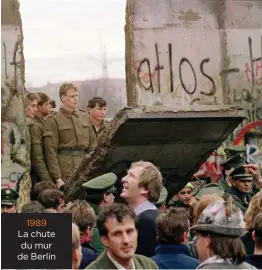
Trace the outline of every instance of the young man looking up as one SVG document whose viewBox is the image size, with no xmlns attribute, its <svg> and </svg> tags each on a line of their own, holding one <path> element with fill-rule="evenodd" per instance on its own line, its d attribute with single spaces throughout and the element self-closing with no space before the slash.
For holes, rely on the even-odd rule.
<svg viewBox="0 0 262 270">
<path fill-rule="evenodd" d="M 140 162 L 133 163 L 128 171 L 126 176 L 122 180 L 123 188 L 122 192 L 120 196 L 127 201 L 128 205 L 133 209 L 135 213 L 138 217 L 138 247 L 136 253 L 149 257 L 151 257 L 155 254 L 156 240 L 156 217 L 160 214 L 160 210 L 154 205 L 159 199 L 163 184 L 162 183 L 162 176 L 158 168 L 149 162 L 139 161 Z"/>
</svg>

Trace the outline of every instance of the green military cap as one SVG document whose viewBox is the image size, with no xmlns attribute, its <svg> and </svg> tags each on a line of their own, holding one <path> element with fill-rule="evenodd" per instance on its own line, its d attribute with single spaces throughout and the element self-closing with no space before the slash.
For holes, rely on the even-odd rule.
<svg viewBox="0 0 262 270">
<path fill-rule="evenodd" d="M 246 147 L 244 146 L 232 146 L 227 148 L 223 151 L 226 153 L 226 159 L 219 164 L 223 166 L 226 167 L 234 167 L 239 164 L 244 164 L 246 160 Z"/>
<path fill-rule="evenodd" d="M 19 196 L 17 192 L 12 189 L 8 188 L 4 189 L 1 189 L 1 205 L 12 205 L 16 204 L 16 202 Z"/>
<path fill-rule="evenodd" d="M 195 198 L 199 200 L 205 195 L 218 194 L 216 195 L 222 196 L 226 193 L 225 192 L 221 185 L 214 183 L 209 183 L 199 190 L 199 191 L 195 196 Z"/>
<path fill-rule="evenodd" d="M 116 184 L 117 176 L 113 173 L 107 173 L 93 179 L 87 182 L 82 185 L 83 187 L 89 190 L 96 191 L 110 191 L 114 192 L 116 189 L 114 186 L 115 182 Z"/>
<path fill-rule="evenodd" d="M 167 189 L 163 186 L 158 200 L 155 204 L 155 206 L 158 206 L 156 207 L 160 206 L 166 201 L 168 193 Z"/>
<path fill-rule="evenodd" d="M 236 168 L 235 169 L 235 170 L 231 172 L 230 177 L 234 180 L 247 181 L 245 180 L 252 181 L 253 179 L 252 174 L 248 173 L 247 168 L 241 165 L 242 166 L 240 166 Z"/>
</svg>

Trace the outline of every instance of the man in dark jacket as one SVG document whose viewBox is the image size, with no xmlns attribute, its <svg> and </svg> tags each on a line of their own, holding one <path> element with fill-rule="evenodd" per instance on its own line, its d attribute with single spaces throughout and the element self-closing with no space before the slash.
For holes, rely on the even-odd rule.
<svg viewBox="0 0 262 270">
<path fill-rule="evenodd" d="M 128 171 L 126 176 L 122 179 L 123 187 L 122 192 L 120 196 L 126 200 L 128 204 L 134 211 L 138 217 L 138 246 L 136 252 L 137 253 L 148 257 L 152 257 L 155 253 L 156 241 L 156 217 L 160 214 L 160 210 L 154 205 L 159 199 L 162 187 L 162 177 L 160 171 L 153 164 L 149 162 L 139 161 L 140 162 L 133 163 Z"/>
<path fill-rule="evenodd" d="M 189 239 L 189 221 L 186 210 L 183 208 L 170 208 L 165 214 L 161 214 L 157 219 L 157 236 L 158 244 L 156 248 L 156 255 L 150 258 L 155 261 L 159 268 L 160 269 L 196 269 L 200 262 L 196 259 L 191 257 L 189 254 L 189 250 L 186 245 Z"/>
</svg>

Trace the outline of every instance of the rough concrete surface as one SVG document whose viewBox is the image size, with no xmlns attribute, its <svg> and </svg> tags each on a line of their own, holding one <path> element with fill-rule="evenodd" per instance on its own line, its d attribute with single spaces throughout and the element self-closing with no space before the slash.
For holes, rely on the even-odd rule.
<svg viewBox="0 0 262 270">
<path fill-rule="evenodd" d="M 223 104 L 239 105 L 245 107 L 247 122 L 262 120 L 262 1 L 224 0 L 219 1 L 213 0 L 128 0 L 126 7 L 126 70 L 128 81 L 127 88 L 128 106 L 153 105 L 162 105 L 175 106 L 199 104 L 205 105 L 210 104 L 216 105 Z"/>
<path fill-rule="evenodd" d="M 9 187 L 19 191 L 18 208 L 18 212 L 21 208 L 29 199 L 29 194 L 31 185 L 31 181 L 29 173 L 30 168 L 28 130 L 26 122 L 25 109 L 24 65 L 23 48 L 23 36 L 21 18 L 19 11 L 19 2 L 12 0 L 1 0 L 1 13 L 2 19 L 1 32 L 2 36 L 1 55 L 1 112 L 1 138 L 2 142 L 1 163 L 2 168 L 1 175 L 1 187 Z"/>
<path fill-rule="evenodd" d="M 125 173 L 131 163 L 138 160 L 149 160 L 165 171 L 167 177 L 174 175 L 181 178 L 180 184 L 193 175 L 194 173 L 212 150 L 216 149 L 222 142 L 244 118 L 243 110 L 239 110 L 230 106 L 219 106 L 215 109 L 211 107 L 207 108 L 197 106 L 193 107 L 186 107 L 179 110 L 172 107 L 161 106 L 149 107 L 144 106 L 135 108 L 126 108 L 120 111 L 114 118 L 111 123 L 109 130 L 102 134 L 94 151 L 86 157 L 75 171 L 68 181 L 67 189 L 70 196 L 85 182 L 99 175 L 112 171 L 116 173 L 120 180 L 122 173 Z M 173 153 L 180 153 L 179 157 Z"/>
</svg>

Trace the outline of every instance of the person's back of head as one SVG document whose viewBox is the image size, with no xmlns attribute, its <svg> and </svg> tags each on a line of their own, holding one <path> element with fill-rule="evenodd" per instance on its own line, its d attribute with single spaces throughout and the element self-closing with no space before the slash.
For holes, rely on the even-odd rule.
<svg viewBox="0 0 262 270">
<path fill-rule="evenodd" d="M 24 205 L 21 210 L 21 213 L 43 213 L 45 209 L 43 205 L 42 205 L 37 201 L 34 201 L 30 202 Z"/>
<path fill-rule="evenodd" d="M 188 234 L 190 225 L 186 209 L 182 208 L 180 208 L 172 207 L 168 209 L 166 213 L 163 213 L 157 217 L 157 239 L 159 243 L 172 244 L 187 244 L 188 242 Z"/>
<path fill-rule="evenodd" d="M 90 235 L 86 236 L 89 238 L 87 242 L 90 240 L 91 236 L 91 231 L 94 225 L 95 225 L 96 217 L 94 211 L 90 205 L 86 201 L 76 200 L 70 205 L 66 211 L 63 212 L 67 213 L 71 213 L 72 215 L 72 221 L 79 227 L 80 233 L 83 236 L 87 231 L 88 229 L 88 234 L 90 231 Z"/>
<path fill-rule="evenodd" d="M 82 248 L 80 244 L 80 234 L 78 226 L 76 224 L 72 223 L 72 269 L 78 269 L 80 265 L 82 257 Z"/>
<path fill-rule="evenodd" d="M 246 229 L 247 231 L 251 231 L 253 229 L 254 221 L 255 217 L 262 211 L 262 191 L 256 193 L 253 197 L 250 202 L 247 210 L 245 214 Z"/>
<path fill-rule="evenodd" d="M 254 220 L 254 226 L 253 224 L 254 230 L 252 234 L 253 238 L 255 242 L 255 250 L 254 254 L 262 254 L 262 208 L 261 211 L 259 214 L 258 213 Z"/>
<path fill-rule="evenodd" d="M 48 181 L 42 181 L 37 183 L 33 186 L 31 196 L 31 198 L 34 202 L 35 201 L 38 199 L 38 195 L 44 190 L 49 189 L 57 189 L 56 185 L 52 182 Z"/>
<path fill-rule="evenodd" d="M 54 209 L 58 211 L 61 211 L 63 206 L 65 197 L 63 192 L 57 189 L 46 189 L 40 193 L 38 197 L 38 201 L 47 209 L 50 208 Z"/>
</svg>

